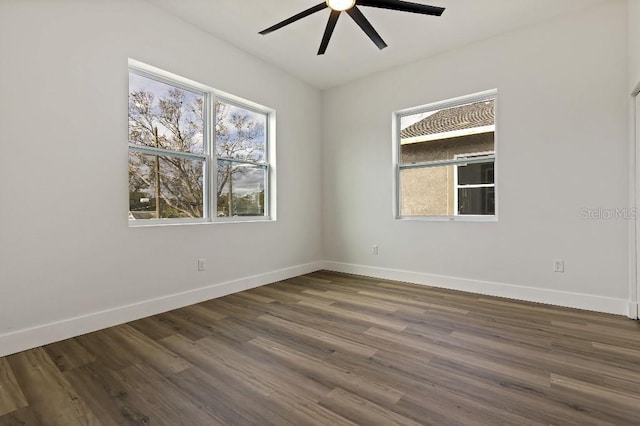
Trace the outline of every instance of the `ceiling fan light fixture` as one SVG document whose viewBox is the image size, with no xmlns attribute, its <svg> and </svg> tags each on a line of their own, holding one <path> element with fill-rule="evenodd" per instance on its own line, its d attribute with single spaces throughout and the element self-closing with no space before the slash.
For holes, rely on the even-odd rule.
<svg viewBox="0 0 640 426">
<path fill-rule="evenodd" d="M 333 10 L 338 11 L 344 11 L 350 9 L 355 6 L 356 0 L 326 0 L 326 2 L 327 6 Z"/>
<path fill-rule="evenodd" d="M 331 11 L 318 53 L 318 55 L 323 55 L 326 51 L 328 45 L 340 15 L 345 11 L 380 50 L 388 46 L 360 10 L 360 6 L 364 6 L 371 7 L 436 16 L 441 16 L 445 8 L 421 4 L 403 0 L 325 0 L 325 2 L 320 3 L 286 19 L 258 33 L 262 35 L 265 35 L 277 30 L 313 14 L 329 8 Z"/>
</svg>

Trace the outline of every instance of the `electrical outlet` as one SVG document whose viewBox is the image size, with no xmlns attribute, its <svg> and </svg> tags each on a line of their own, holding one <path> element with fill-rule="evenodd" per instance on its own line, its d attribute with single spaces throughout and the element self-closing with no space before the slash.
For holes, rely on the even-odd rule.
<svg viewBox="0 0 640 426">
<path fill-rule="evenodd" d="M 203 258 L 199 259 L 198 259 L 197 263 L 197 267 L 198 271 L 204 271 L 205 269 L 205 259 L 201 259 Z"/>
<path fill-rule="evenodd" d="M 553 272 L 557 272 L 562 273 L 565 271 L 565 267 L 564 260 L 560 259 L 557 259 L 553 261 Z"/>
<path fill-rule="evenodd" d="M 379 254 L 379 249 L 378 245 L 372 245 L 372 254 L 377 255 Z"/>
</svg>

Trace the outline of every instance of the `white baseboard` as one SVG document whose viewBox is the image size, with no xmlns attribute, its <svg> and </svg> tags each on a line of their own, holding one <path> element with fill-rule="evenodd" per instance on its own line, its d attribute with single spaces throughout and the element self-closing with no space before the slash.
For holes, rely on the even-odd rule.
<svg viewBox="0 0 640 426">
<path fill-rule="evenodd" d="M 0 357 L 102 329 L 208 300 L 313 272 L 323 268 L 323 262 L 313 262 L 262 274 L 247 277 L 232 281 L 215 284 L 205 287 L 117 307 L 76 317 L 11 332 L 0 336 Z"/>
<path fill-rule="evenodd" d="M 628 308 L 628 317 L 631 319 L 636 319 L 634 320 L 640 319 L 640 304 L 636 302 L 629 301 Z"/>
<path fill-rule="evenodd" d="M 416 272 L 342 263 L 329 261 L 324 263 L 324 269 L 339 272 L 411 283 L 494 296 L 586 310 L 628 316 L 627 300 L 611 298 L 593 295 L 567 292 L 515 285 L 428 274 Z"/>
<path fill-rule="evenodd" d="M 0 357 L 142 318 L 238 292 L 324 269 L 333 271 L 462 291 L 594 311 L 622 315 L 637 319 L 639 311 L 639 304 L 625 300 L 585 294 L 575 293 L 452 277 L 328 261 L 310 263 L 212 285 L 206 287 L 169 295 L 54 322 L 14 331 L 0 335 Z"/>
</svg>

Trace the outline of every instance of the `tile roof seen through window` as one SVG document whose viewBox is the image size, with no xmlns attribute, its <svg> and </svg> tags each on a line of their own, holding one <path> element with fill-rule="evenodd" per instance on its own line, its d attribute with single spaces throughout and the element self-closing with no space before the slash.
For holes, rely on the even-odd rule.
<svg viewBox="0 0 640 426">
<path fill-rule="evenodd" d="M 495 121 L 494 100 L 490 100 L 443 109 L 401 130 L 401 139 L 411 138 L 429 135 L 444 133 L 485 126 L 489 126 L 494 125 Z"/>
</svg>

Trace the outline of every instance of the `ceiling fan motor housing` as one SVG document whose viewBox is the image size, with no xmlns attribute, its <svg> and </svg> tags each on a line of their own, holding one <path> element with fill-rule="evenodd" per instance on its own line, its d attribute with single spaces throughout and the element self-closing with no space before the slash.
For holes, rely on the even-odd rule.
<svg viewBox="0 0 640 426">
<path fill-rule="evenodd" d="M 356 0 L 326 0 L 326 2 L 327 6 L 333 10 L 338 11 L 344 11 L 350 9 L 355 6 L 356 2 Z"/>
</svg>

